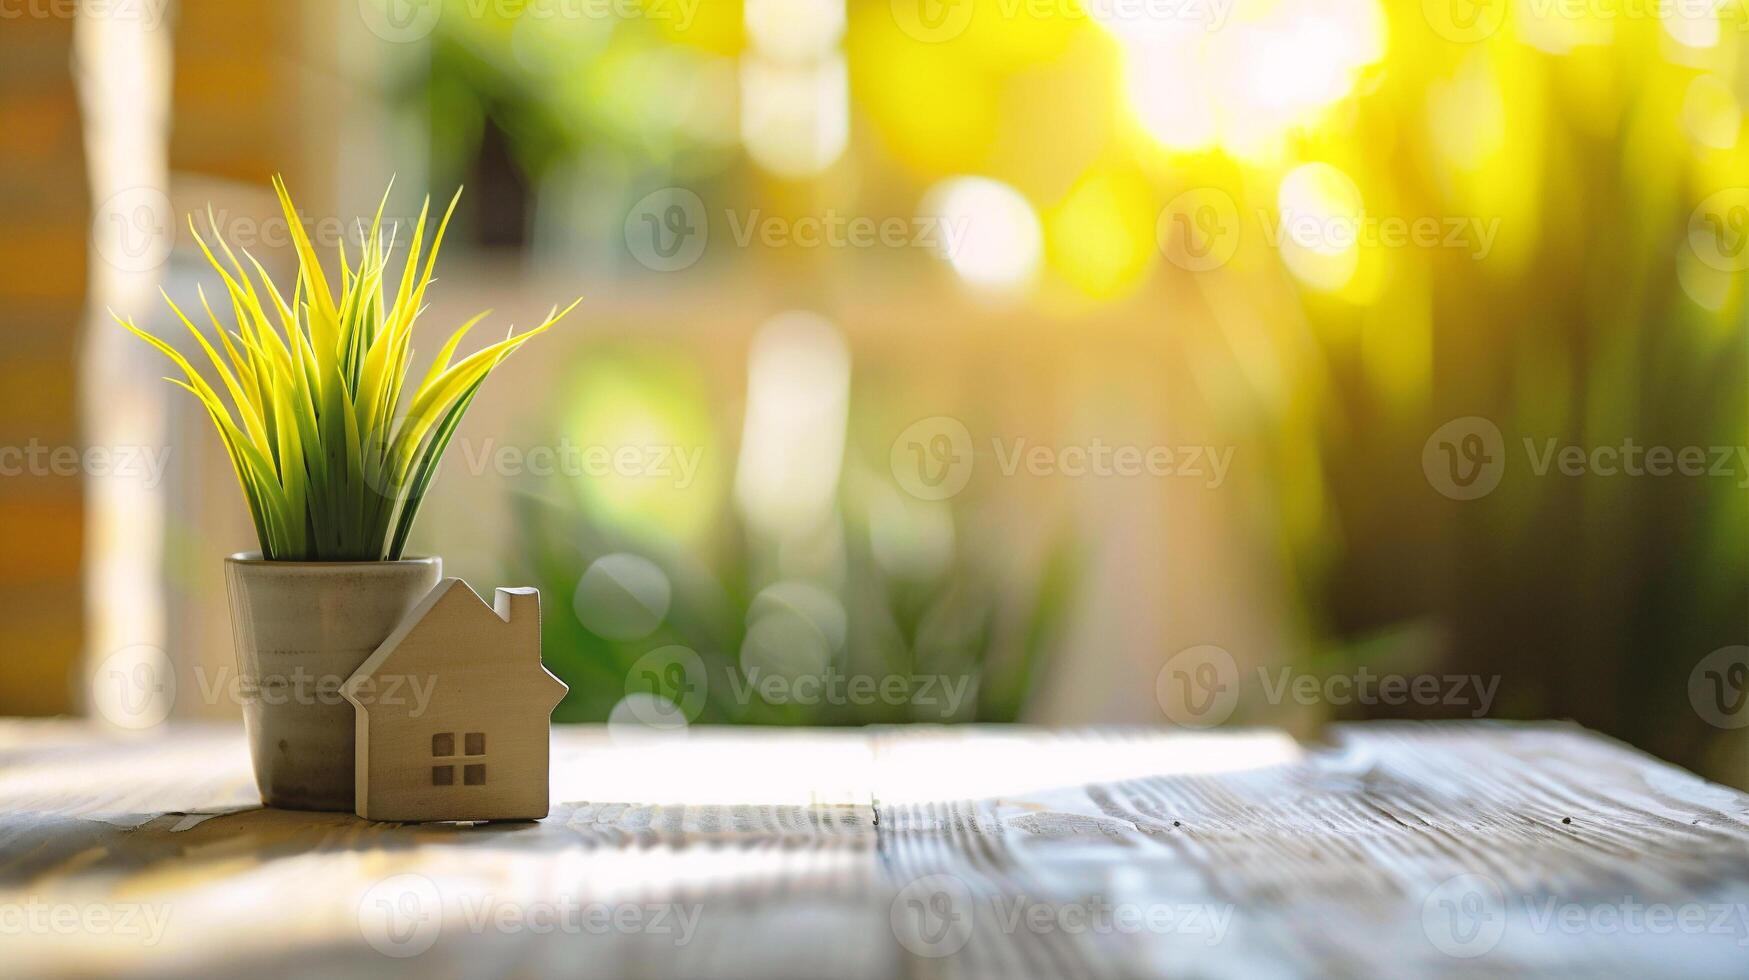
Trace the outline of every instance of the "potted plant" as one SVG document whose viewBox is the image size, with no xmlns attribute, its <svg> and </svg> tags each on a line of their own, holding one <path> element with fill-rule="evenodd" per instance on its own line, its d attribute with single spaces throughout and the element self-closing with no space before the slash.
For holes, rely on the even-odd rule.
<svg viewBox="0 0 1749 980">
<path fill-rule="evenodd" d="M 227 558 L 226 577 L 244 696 L 244 714 L 257 781 L 265 804 L 290 808 L 351 811 L 354 803 L 354 710 L 337 689 L 441 577 L 440 558 L 403 556 L 409 531 L 451 436 L 487 376 L 504 358 L 576 307 L 552 312 L 542 325 L 456 360 L 458 346 L 484 313 L 459 326 L 408 398 L 403 398 L 414 331 L 458 190 L 421 261 L 430 203 L 422 207 L 396 284 L 388 282 L 392 242 L 385 246 L 380 205 L 353 266 L 340 245 L 340 289 L 333 291 L 281 178 L 273 181 L 296 251 L 299 271 L 288 295 L 246 251 L 246 266 L 223 240 L 209 212 L 217 251 L 189 226 L 226 289 L 235 325 L 227 331 L 202 290 L 200 301 L 220 346 L 165 296 L 212 366 L 223 395 L 175 347 L 118 316 L 118 321 L 169 357 L 185 376 L 171 381 L 197 397 L 216 426 L 252 517 L 261 550 Z"/>
</svg>

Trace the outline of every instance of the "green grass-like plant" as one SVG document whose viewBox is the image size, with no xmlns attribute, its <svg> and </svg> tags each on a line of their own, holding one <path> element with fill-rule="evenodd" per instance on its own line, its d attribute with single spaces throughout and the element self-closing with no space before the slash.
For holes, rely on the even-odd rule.
<svg viewBox="0 0 1749 980">
<path fill-rule="evenodd" d="M 340 290 L 335 296 L 282 179 L 272 181 L 300 263 L 289 303 L 254 256 L 243 250 L 248 268 L 223 240 L 209 210 L 209 223 L 223 262 L 189 222 L 195 240 L 226 286 L 236 327 L 227 332 L 201 289 L 198 295 L 224 355 L 166 293 L 165 300 L 211 361 L 230 404 L 175 347 L 117 315 L 117 321 L 171 358 L 187 379 L 166 378 L 199 398 L 218 430 L 248 503 L 264 558 L 289 561 L 364 561 L 400 559 L 418 508 L 457 425 L 488 375 L 504 358 L 576 308 L 554 309 L 540 326 L 504 339 L 451 363 L 463 338 L 487 313 L 466 321 L 448 338 L 402 411 L 402 396 L 412 352 L 412 336 L 459 191 L 438 223 L 429 251 L 420 261 L 430 202 L 422 206 L 393 297 L 385 280 L 394 243 L 383 245 L 382 220 L 387 191 L 361 247 L 356 267 L 349 262 L 344 243 L 339 246 Z"/>
</svg>

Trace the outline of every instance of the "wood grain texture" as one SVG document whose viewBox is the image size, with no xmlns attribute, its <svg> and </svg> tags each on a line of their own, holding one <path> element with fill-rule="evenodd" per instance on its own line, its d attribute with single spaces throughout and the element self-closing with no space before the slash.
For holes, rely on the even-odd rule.
<svg viewBox="0 0 1749 980">
<path fill-rule="evenodd" d="M 1337 727 L 1326 744 L 1302 745 L 1276 733 L 1063 732 L 982 728 L 839 731 L 696 730 L 677 738 L 591 728 L 554 730 L 552 814 L 538 822 L 478 825 L 370 823 L 349 815 L 263 810 L 256 805 L 242 732 L 223 727 L 180 729 L 158 738 L 116 738 L 70 722 L 0 722 L 0 961 L 13 976 L 644 976 L 817 977 L 1380 976 L 1743 976 L 1749 963 L 1749 798 L 1572 727 L 1483 724 Z"/>
</svg>

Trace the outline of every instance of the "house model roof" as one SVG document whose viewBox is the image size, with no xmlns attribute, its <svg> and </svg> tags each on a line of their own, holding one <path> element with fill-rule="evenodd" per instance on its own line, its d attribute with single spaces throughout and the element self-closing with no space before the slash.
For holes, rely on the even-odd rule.
<svg viewBox="0 0 1749 980">
<path fill-rule="evenodd" d="M 360 696 L 359 689 L 386 673 L 417 673 L 474 675 L 487 671 L 493 684 L 531 684 L 548 696 L 538 699 L 539 708 L 549 714 L 569 688 L 544 668 L 540 659 L 539 592 L 531 588 L 497 589 L 494 606 L 489 605 L 460 578 L 445 578 L 414 607 L 370 657 L 341 686 L 342 696 L 368 714 L 374 699 Z"/>
</svg>

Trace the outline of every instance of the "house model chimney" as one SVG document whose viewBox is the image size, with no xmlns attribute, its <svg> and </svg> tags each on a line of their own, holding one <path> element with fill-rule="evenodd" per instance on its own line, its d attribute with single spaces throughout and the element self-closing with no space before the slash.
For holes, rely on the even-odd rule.
<svg viewBox="0 0 1749 980">
<path fill-rule="evenodd" d="M 508 622 L 522 624 L 539 623 L 540 607 L 538 589 L 520 586 L 519 588 L 496 588 L 494 606 L 497 614 Z"/>
</svg>

